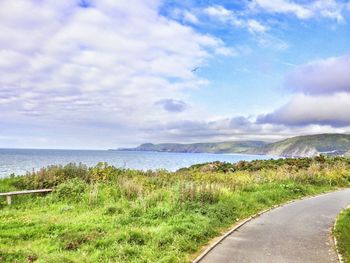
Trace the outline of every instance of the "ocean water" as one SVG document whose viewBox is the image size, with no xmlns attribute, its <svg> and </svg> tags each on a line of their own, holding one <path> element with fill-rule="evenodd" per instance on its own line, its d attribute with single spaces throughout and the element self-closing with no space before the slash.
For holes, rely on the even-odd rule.
<svg viewBox="0 0 350 263">
<path fill-rule="evenodd" d="M 63 165 L 72 162 L 85 164 L 89 166 L 93 166 L 100 162 L 106 162 L 114 166 L 144 170 L 153 169 L 151 170 L 162 169 L 166 169 L 172 171 L 195 164 L 215 161 L 236 162 L 242 160 L 268 159 L 272 157 L 266 156 L 235 154 L 218 154 L 196 153 L 176 153 L 124 151 L 83 150 L 67 150 L 21 149 L 0 149 L 0 177 L 5 177 L 13 173 L 18 174 L 24 174 L 28 171 L 37 170 L 48 165 L 59 164 Z"/>
</svg>

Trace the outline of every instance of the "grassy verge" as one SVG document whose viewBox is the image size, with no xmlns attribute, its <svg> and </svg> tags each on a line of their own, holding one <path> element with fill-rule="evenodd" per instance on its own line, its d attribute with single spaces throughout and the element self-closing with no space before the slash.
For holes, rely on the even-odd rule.
<svg viewBox="0 0 350 263">
<path fill-rule="evenodd" d="M 342 256 L 345 263 L 349 263 L 350 261 L 350 208 L 345 210 L 339 215 L 334 233 L 337 239 L 337 244 L 338 250 Z"/>
<path fill-rule="evenodd" d="M 90 169 L 82 165 L 53 166 L 25 176 L 8 178 L 0 180 L 0 192 L 23 189 L 55 187 L 55 191 L 48 195 L 15 197 L 12 206 L 6 206 L 4 200 L 0 200 L 0 262 L 98 262 L 188 262 L 191 256 L 210 240 L 237 221 L 276 204 L 300 197 L 319 193 L 339 187 L 350 186 L 350 160 L 341 158 L 331 159 L 317 158 L 315 159 L 293 159 L 246 162 L 231 164 L 218 163 L 199 165 L 173 173 L 164 171 L 148 172 L 120 169 L 102 163 Z"/>
</svg>

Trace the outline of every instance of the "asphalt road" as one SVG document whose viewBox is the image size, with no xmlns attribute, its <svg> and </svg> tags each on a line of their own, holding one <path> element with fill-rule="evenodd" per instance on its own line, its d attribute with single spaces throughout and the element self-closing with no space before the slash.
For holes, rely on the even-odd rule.
<svg viewBox="0 0 350 263">
<path fill-rule="evenodd" d="M 294 262 L 302 263 L 313 262 L 317 263 L 332 262 L 338 262 L 331 233 L 335 218 L 341 210 L 350 204 L 350 189 L 339 191 L 318 196 L 288 204 L 270 211 L 252 220 L 240 228 L 225 239 L 200 261 L 202 263 L 222 263 L 235 262 L 244 263 L 249 262 L 260 263 L 275 263 Z"/>
</svg>

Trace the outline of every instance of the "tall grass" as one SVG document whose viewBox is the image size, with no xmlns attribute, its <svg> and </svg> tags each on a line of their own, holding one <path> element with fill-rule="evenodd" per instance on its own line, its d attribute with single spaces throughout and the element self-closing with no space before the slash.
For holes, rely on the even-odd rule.
<svg viewBox="0 0 350 263">
<path fill-rule="evenodd" d="M 4 199 L 0 199 L 0 261 L 7 262 L 103 262 L 187 262 L 195 252 L 212 238 L 218 235 L 238 220 L 276 204 L 295 198 L 350 185 L 350 160 L 343 158 L 318 158 L 288 159 L 246 162 L 234 164 L 218 162 L 193 166 L 172 173 L 163 170 L 155 171 L 140 171 L 116 168 L 105 163 L 89 168 L 81 164 L 69 164 L 65 166 L 50 166 L 23 176 L 14 176 L 0 180 L 0 191 L 54 187 L 54 193 L 47 195 L 14 197 L 12 206 L 7 206 Z"/>
<path fill-rule="evenodd" d="M 344 263 L 349 263 L 350 261 L 350 208 L 349 208 L 345 210 L 344 210 L 339 216 L 337 220 L 336 227 L 334 231 L 334 233 L 337 239 L 337 246 L 338 250 L 342 256 Z"/>
</svg>

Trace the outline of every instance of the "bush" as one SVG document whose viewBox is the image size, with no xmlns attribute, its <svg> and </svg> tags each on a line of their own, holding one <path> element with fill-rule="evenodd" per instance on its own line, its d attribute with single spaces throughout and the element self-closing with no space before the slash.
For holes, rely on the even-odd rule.
<svg viewBox="0 0 350 263">
<path fill-rule="evenodd" d="M 67 200 L 76 202 L 81 201 L 82 198 L 87 189 L 87 184 L 83 181 L 82 180 L 77 178 L 73 178 L 65 183 L 63 183 L 57 186 L 54 190 L 53 194 L 55 199 L 62 201 Z"/>
<path fill-rule="evenodd" d="M 27 173 L 27 175 L 23 177 L 24 181 L 23 187 L 28 188 L 35 189 L 48 188 L 52 188 L 73 178 L 78 178 L 88 183 L 89 179 L 89 174 L 87 166 L 82 164 L 77 164 L 71 163 L 64 166 L 60 165 L 54 165 L 43 168 L 36 172 L 34 171 L 31 173 Z"/>
<path fill-rule="evenodd" d="M 94 167 L 90 168 L 89 172 L 90 178 L 93 182 L 110 181 L 116 181 L 120 175 L 125 174 L 130 170 L 117 168 L 116 167 L 109 165 L 105 162 L 100 162 Z"/>
</svg>

